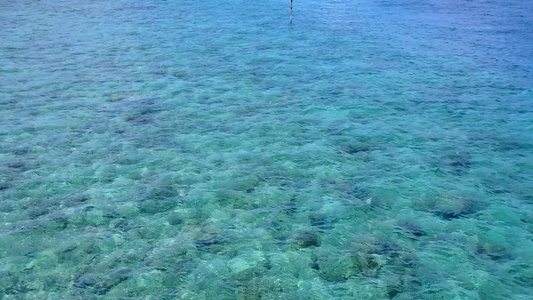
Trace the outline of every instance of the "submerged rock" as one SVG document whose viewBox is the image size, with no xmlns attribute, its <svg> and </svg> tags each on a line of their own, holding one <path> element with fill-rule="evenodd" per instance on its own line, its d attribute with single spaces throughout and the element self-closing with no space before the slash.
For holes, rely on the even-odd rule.
<svg viewBox="0 0 533 300">
<path fill-rule="evenodd" d="M 172 213 L 167 217 L 167 221 L 168 221 L 170 225 L 179 225 L 184 223 L 185 222 L 184 218 L 181 214 L 177 213 Z"/>
<path fill-rule="evenodd" d="M 227 242 L 227 238 L 221 235 L 216 235 L 210 238 L 197 240 L 195 242 L 197 247 L 202 247 L 220 244 Z"/>
<path fill-rule="evenodd" d="M 89 195 L 82 193 L 75 193 L 65 197 L 61 202 L 62 204 L 63 205 L 68 207 L 81 205 L 86 203 L 91 199 Z"/>
<path fill-rule="evenodd" d="M 10 186 L 7 182 L 0 182 L 0 191 L 5 190 L 6 190 L 11 187 Z"/>
<path fill-rule="evenodd" d="M 479 242 L 477 245 L 476 250 L 476 254 L 485 257 L 489 258 L 491 260 L 497 261 L 511 259 L 511 255 L 504 247 L 489 243 L 485 242 Z"/>
<path fill-rule="evenodd" d="M 60 212 L 54 212 L 47 221 L 46 226 L 47 229 L 58 230 L 62 230 L 68 227 L 69 224 L 71 220 L 70 220 L 69 216 L 64 213 Z"/>
<path fill-rule="evenodd" d="M 354 268 L 356 269 L 358 273 L 362 273 L 363 275 L 372 277 L 376 276 L 379 270 L 382 266 L 386 264 L 386 261 L 378 256 L 376 256 L 371 253 L 357 252 L 353 254 L 352 259 Z"/>
<path fill-rule="evenodd" d="M 440 217 L 445 220 L 450 220 L 468 216 L 475 213 L 479 210 L 474 204 L 473 199 L 465 197 L 458 197 L 447 202 L 442 202 L 438 204 L 435 208 L 431 210 L 432 213 Z"/>
<path fill-rule="evenodd" d="M 484 203 L 471 197 L 447 195 L 443 195 L 437 197 L 419 200 L 414 203 L 419 210 L 428 212 L 433 214 L 444 220 L 450 221 L 450 220 L 467 217 L 480 211 L 484 207 Z"/>
<path fill-rule="evenodd" d="M 421 237 L 426 235 L 426 232 L 419 225 L 409 222 L 399 222 L 397 226 L 397 227 L 400 231 L 402 233 L 416 237 Z"/>
<path fill-rule="evenodd" d="M 278 208 L 279 208 L 281 212 L 288 214 L 293 214 L 297 212 L 298 208 L 298 207 L 297 203 L 293 200 L 292 200 L 281 204 Z"/>
<path fill-rule="evenodd" d="M 11 169 L 24 170 L 26 166 L 27 165 L 23 162 L 21 161 L 16 161 L 8 163 L 8 167 Z"/>
<path fill-rule="evenodd" d="M 89 273 L 82 275 L 76 279 L 73 283 L 74 286 L 80 288 L 89 288 L 94 286 L 98 283 L 99 279 L 98 279 L 97 275 Z"/>
<path fill-rule="evenodd" d="M 399 273 L 399 274 L 410 275 L 415 272 L 418 267 L 418 261 L 416 255 L 407 249 L 391 241 L 382 239 L 372 236 L 362 236 L 359 241 L 353 242 L 352 258 L 354 267 L 358 272 L 363 274 L 366 276 L 375 277 L 381 269 L 386 267 Z"/>
<path fill-rule="evenodd" d="M 99 295 L 104 295 L 110 291 L 114 287 L 126 280 L 132 277 L 133 271 L 127 268 L 123 268 L 115 271 L 107 276 L 99 276 L 95 274 L 89 273 L 84 274 L 79 277 L 73 282 L 73 286 L 78 288 L 90 290 L 93 293 Z"/>
<path fill-rule="evenodd" d="M 142 116 L 134 115 L 126 118 L 126 121 L 138 125 L 144 125 L 148 124 L 152 122 L 152 119 L 146 116 Z"/>
<path fill-rule="evenodd" d="M 317 247 L 321 245 L 321 241 L 317 234 L 314 233 L 309 231 L 306 231 L 298 233 L 293 237 L 294 242 L 295 241 L 299 248 Z"/>
<path fill-rule="evenodd" d="M 170 187 L 165 186 L 161 187 L 155 188 L 148 192 L 144 200 L 139 203 L 138 205 L 140 212 L 145 213 L 152 214 L 164 212 L 169 210 L 173 208 L 180 203 L 181 198 L 178 192 Z"/>
<path fill-rule="evenodd" d="M 385 284 L 386 288 L 386 292 L 389 299 L 411 299 L 415 298 L 412 293 L 420 290 L 422 284 L 418 278 L 414 276 L 404 275 L 399 275 L 394 273 L 382 279 Z"/>
<path fill-rule="evenodd" d="M 357 184 L 353 186 L 350 192 L 351 195 L 360 200 L 366 200 L 372 198 L 372 194 L 370 189 L 366 186 L 362 184 Z"/>
<path fill-rule="evenodd" d="M 435 215 L 443 219 L 444 220 L 449 221 L 451 220 L 460 218 L 467 215 L 465 215 L 459 212 L 450 211 L 442 210 L 432 210 L 431 212 Z"/>
<path fill-rule="evenodd" d="M 49 212 L 49 209 L 45 207 L 39 206 L 35 206 L 27 209 L 26 212 L 27 216 L 31 219 L 34 219 L 46 214 Z"/>
<path fill-rule="evenodd" d="M 439 169 L 443 169 L 449 173 L 456 175 L 461 175 L 469 171 L 473 163 L 470 158 L 470 157 L 467 153 L 456 151 L 450 151 L 444 153 L 434 165 Z"/>
<path fill-rule="evenodd" d="M 163 199 L 175 197 L 179 197 L 179 192 L 169 186 L 162 186 L 160 187 L 154 188 L 149 191 L 146 197 L 148 199 L 158 200 Z"/>
<path fill-rule="evenodd" d="M 312 213 L 309 217 L 310 224 L 313 226 L 323 226 L 327 224 L 328 219 L 326 214 L 314 213 Z"/>
<path fill-rule="evenodd" d="M 115 286 L 124 281 L 132 277 L 133 273 L 132 269 L 127 268 L 123 268 L 117 270 L 110 274 L 108 278 L 107 279 L 107 284 L 113 286 Z"/>
<path fill-rule="evenodd" d="M 355 154 L 363 152 L 364 153 L 368 152 L 373 150 L 373 149 L 372 145 L 368 144 L 360 143 L 359 144 L 355 144 L 343 146 L 340 147 L 340 150 L 345 153 L 350 154 Z"/>
<path fill-rule="evenodd" d="M 310 266 L 313 270 L 318 270 L 316 271 L 320 270 L 320 266 L 318 258 L 316 255 L 313 255 L 311 259 L 311 263 L 309 264 Z"/>
<path fill-rule="evenodd" d="M 180 203 L 177 199 L 160 199 L 158 200 L 146 200 L 138 204 L 138 207 L 141 213 L 153 214 L 160 213 L 167 211 L 173 208 Z"/>
<path fill-rule="evenodd" d="M 93 292 L 98 295 L 104 295 L 109 292 L 109 291 L 112 287 L 107 285 L 105 282 L 100 282 L 94 287 Z"/>
<path fill-rule="evenodd" d="M 318 275 L 323 279 L 330 282 L 343 282 L 357 274 L 357 270 L 354 267 L 353 261 L 349 253 L 344 252 L 340 252 L 334 249 L 330 249 L 326 250 L 320 250 L 313 254 L 310 266 L 314 270 L 318 271 Z"/>
<path fill-rule="evenodd" d="M 110 228 L 117 229 L 123 231 L 127 231 L 129 227 L 129 221 L 125 218 L 118 218 L 111 221 L 110 220 L 109 226 Z"/>
<path fill-rule="evenodd" d="M 17 293 L 17 288 L 16 288 L 19 281 L 19 279 L 17 275 L 13 273 L 8 271 L 0 270 L 0 295 L 13 294 Z"/>
<path fill-rule="evenodd" d="M 27 148 L 16 148 L 11 150 L 12 153 L 18 156 L 27 154 L 31 151 Z"/>
<path fill-rule="evenodd" d="M 267 231 L 271 234 L 274 239 L 281 241 L 285 241 L 290 238 L 290 222 L 287 220 L 283 218 L 280 217 L 265 223 L 264 225 L 263 225 Z"/>
<path fill-rule="evenodd" d="M 231 259 L 227 264 L 232 273 L 240 273 L 256 267 L 258 266 L 263 267 L 266 260 L 264 256 L 261 252 L 257 251 L 252 252 L 243 254 Z"/>
<path fill-rule="evenodd" d="M 15 208 L 15 204 L 10 201 L 0 201 L 0 212 L 10 212 L 14 210 Z"/>
</svg>

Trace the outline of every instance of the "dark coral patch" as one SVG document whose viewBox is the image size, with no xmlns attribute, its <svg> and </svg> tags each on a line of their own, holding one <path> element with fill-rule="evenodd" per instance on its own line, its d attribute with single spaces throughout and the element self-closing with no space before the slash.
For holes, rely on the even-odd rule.
<svg viewBox="0 0 533 300">
<path fill-rule="evenodd" d="M 305 232 L 300 232 L 298 233 L 294 236 L 294 240 L 298 246 L 300 248 L 317 247 L 321 245 L 321 241 L 317 234 L 314 233 L 309 231 L 303 231 Z"/>
</svg>

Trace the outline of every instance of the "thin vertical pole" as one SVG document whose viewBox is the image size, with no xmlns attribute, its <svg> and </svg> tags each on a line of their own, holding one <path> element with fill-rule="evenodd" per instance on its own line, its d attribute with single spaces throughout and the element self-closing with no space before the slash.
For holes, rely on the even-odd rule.
<svg viewBox="0 0 533 300">
<path fill-rule="evenodd" d="M 291 0 L 290 3 L 290 22 L 292 25 L 292 14 L 293 0 Z"/>
</svg>

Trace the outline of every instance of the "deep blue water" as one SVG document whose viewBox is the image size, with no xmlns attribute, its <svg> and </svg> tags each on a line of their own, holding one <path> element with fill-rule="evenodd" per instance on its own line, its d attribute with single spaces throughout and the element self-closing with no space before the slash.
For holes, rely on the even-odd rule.
<svg viewBox="0 0 533 300">
<path fill-rule="evenodd" d="M 0 0 L 0 299 L 525 299 L 533 299 L 533 5 L 528 1 L 514 0 L 334 1 L 294 1 L 293 22 L 289 22 L 289 1 L 108 1 Z"/>
</svg>

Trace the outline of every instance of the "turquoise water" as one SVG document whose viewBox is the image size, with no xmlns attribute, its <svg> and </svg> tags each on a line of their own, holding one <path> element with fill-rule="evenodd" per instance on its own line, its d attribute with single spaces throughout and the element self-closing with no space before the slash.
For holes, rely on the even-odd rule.
<svg viewBox="0 0 533 300">
<path fill-rule="evenodd" d="M 293 22 L 289 25 L 289 1 L 198 1 L 22 0 L 0 2 L 0 299 L 533 299 L 533 8 L 527 0 L 476 1 L 438 0 L 418 1 L 301 1 L 295 0 Z"/>
</svg>

